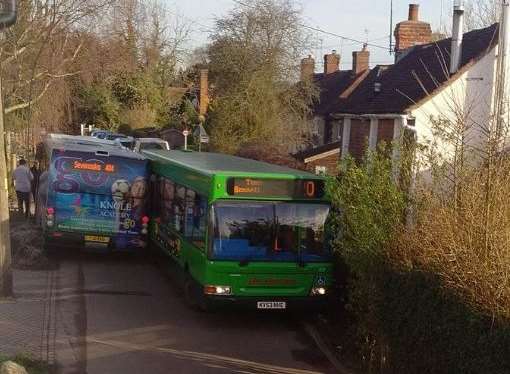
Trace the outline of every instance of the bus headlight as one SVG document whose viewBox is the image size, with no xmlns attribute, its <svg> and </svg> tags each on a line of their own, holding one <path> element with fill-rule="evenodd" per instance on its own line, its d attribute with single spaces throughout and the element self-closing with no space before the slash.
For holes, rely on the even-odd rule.
<svg viewBox="0 0 510 374">
<path fill-rule="evenodd" d="M 310 295 L 315 296 L 323 296 L 327 294 L 327 290 L 325 287 L 319 286 L 313 286 L 311 290 Z"/>
<path fill-rule="evenodd" d="M 211 285 L 207 285 L 205 286 L 204 287 L 204 294 L 209 295 L 231 295 L 232 293 L 232 288 L 229 286 Z"/>
</svg>

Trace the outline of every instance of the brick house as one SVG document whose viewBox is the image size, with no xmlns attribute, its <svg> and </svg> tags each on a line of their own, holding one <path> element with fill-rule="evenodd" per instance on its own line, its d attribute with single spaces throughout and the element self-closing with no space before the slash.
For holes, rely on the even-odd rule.
<svg viewBox="0 0 510 374">
<path fill-rule="evenodd" d="M 393 65 L 379 65 L 366 72 L 355 88 L 334 98 L 329 98 L 326 110 L 319 114 L 331 123 L 330 127 L 336 129 L 338 135 L 334 140 L 325 135 L 320 146 L 295 154 L 297 158 L 305 162 L 310 170 L 324 170 L 331 174 L 337 171 L 331 167 L 334 156 L 338 160 L 348 154 L 360 159 L 368 147 L 374 150 L 381 141 L 388 142 L 399 141 L 406 131 L 412 132 L 420 143 L 427 143 L 433 138 L 431 122 L 434 118 L 455 116 L 452 100 L 456 100 L 455 106 L 469 109 L 472 122 L 481 123 L 488 120 L 491 115 L 495 90 L 497 60 L 498 24 L 463 34 L 462 30 L 463 10 L 461 6 L 455 8 L 454 21 L 458 32 L 451 38 L 431 42 L 432 32 L 429 24 L 419 21 L 418 5 L 412 3 L 409 8 L 409 19 L 398 24 L 395 29 L 396 45 L 396 59 Z M 481 138 L 479 128 L 474 125 L 470 137 L 475 142 Z M 394 157 L 398 157 L 398 150 L 394 149 Z"/>
<path fill-rule="evenodd" d="M 336 123 L 332 116 L 331 108 L 336 104 L 337 100 L 348 96 L 361 82 L 365 78 L 369 71 L 369 51 L 364 48 L 363 51 L 353 53 L 353 65 L 351 70 L 339 70 L 341 56 L 334 50 L 331 53 L 324 56 L 324 72 L 315 74 L 315 62 L 313 58 L 309 56 L 301 61 L 301 80 L 312 79 L 319 89 L 320 94 L 318 100 L 315 104 L 313 110 L 314 136 L 314 146 L 320 146 L 337 140 L 339 136 L 339 129 L 335 127 Z"/>
<path fill-rule="evenodd" d="M 364 47 L 361 51 L 353 52 L 353 62 L 352 69 L 346 70 L 339 70 L 341 57 L 334 51 L 324 56 L 324 72 L 315 74 L 315 62 L 311 55 L 301 61 L 301 80 L 312 79 L 319 89 L 320 95 L 313 109 L 313 124 L 314 128 L 313 147 L 297 153 L 298 161 L 306 163 L 312 170 L 316 166 L 322 170 L 322 164 L 327 163 L 329 171 L 337 164 L 340 151 L 342 130 L 337 119 L 333 118 L 333 109 L 339 100 L 344 100 L 357 88 L 370 72 L 369 65 L 369 51 Z"/>
</svg>

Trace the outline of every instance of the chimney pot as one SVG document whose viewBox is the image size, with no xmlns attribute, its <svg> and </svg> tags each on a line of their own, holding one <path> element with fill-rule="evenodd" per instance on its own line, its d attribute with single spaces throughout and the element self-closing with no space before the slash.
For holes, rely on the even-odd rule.
<svg viewBox="0 0 510 374">
<path fill-rule="evenodd" d="M 324 57 L 324 73 L 325 75 L 333 73 L 339 70 L 340 62 L 340 55 L 336 53 L 336 50 L 332 50 L 332 54 L 326 54 Z"/>
<path fill-rule="evenodd" d="M 352 53 L 353 59 L 353 68 L 352 66 L 353 73 L 357 75 L 369 69 L 369 61 L 370 53 L 367 49 L 367 47 L 365 43 L 361 51 L 355 51 Z"/>
<path fill-rule="evenodd" d="M 199 110 L 199 114 L 204 116 L 207 112 L 209 103 L 209 94 L 208 69 L 201 69 L 200 72 L 200 93 Z"/>
<path fill-rule="evenodd" d="M 301 81 L 312 79 L 313 76 L 315 71 L 315 61 L 311 54 L 307 56 L 309 57 L 301 59 L 301 73 L 300 78 L 301 76 Z"/>
<path fill-rule="evenodd" d="M 398 23 L 395 29 L 394 36 L 395 34 L 395 50 L 396 62 L 403 55 L 403 51 L 416 45 L 426 44 L 432 42 L 432 30 L 430 24 L 425 22 L 419 21 L 418 15 L 419 5 L 417 4 L 409 4 L 409 16 L 408 20 Z"/>
<path fill-rule="evenodd" d="M 409 4 L 409 13 L 408 20 L 411 21 L 419 21 L 419 4 Z"/>
<path fill-rule="evenodd" d="M 454 4 L 454 10 L 453 17 L 451 45 L 450 62 L 450 73 L 455 74 L 459 69 L 461 63 L 462 55 L 463 34 L 464 24 L 464 9 L 463 2 L 457 0 Z"/>
</svg>

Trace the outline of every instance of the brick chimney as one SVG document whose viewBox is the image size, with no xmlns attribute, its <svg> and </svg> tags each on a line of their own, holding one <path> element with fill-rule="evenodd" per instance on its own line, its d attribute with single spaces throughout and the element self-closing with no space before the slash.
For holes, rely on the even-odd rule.
<svg viewBox="0 0 510 374">
<path fill-rule="evenodd" d="M 397 60 L 399 56 L 404 50 L 417 45 L 430 43 L 432 40 L 432 32 L 430 24 L 425 22 L 419 21 L 419 4 L 409 4 L 409 13 L 408 20 L 398 23 L 395 29 L 394 36 L 395 34 L 395 49 Z"/>
<path fill-rule="evenodd" d="M 208 84 L 208 69 L 201 69 L 200 72 L 200 86 L 199 109 L 199 114 L 204 116 L 207 112 L 209 103 Z"/>
<path fill-rule="evenodd" d="M 369 69 L 369 61 L 370 53 L 367 48 L 367 45 L 365 44 L 362 49 L 361 51 L 353 51 L 352 55 L 353 57 L 353 68 L 352 66 L 353 73 L 357 75 Z"/>
<path fill-rule="evenodd" d="M 312 79 L 313 76 L 315 71 L 315 62 L 314 58 L 310 55 L 308 55 L 308 57 L 302 59 L 301 62 L 301 81 Z"/>
<path fill-rule="evenodd" d="M 324 73 L 325 75 L 333 73 L 339 70 L 340 62 L 340 55 L 336 53 L 336 50 L 332 50 L 332 54 L 326 54 L 324 57 Z"/>
</svg>

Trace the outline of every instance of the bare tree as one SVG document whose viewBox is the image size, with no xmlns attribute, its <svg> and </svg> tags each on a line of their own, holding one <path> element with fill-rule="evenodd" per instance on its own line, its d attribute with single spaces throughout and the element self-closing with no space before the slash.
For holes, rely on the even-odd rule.
<svg viewBox="0 0 510 374">
<path fill-rule="evenodd" d="M 470 81 L 458 80 L 442 90 L 440 96 L 432 98 L 434 113 L 430 115 L 430 134 L 420 139 L 419 155 L 422 164 L 419 170 L 416 198 L 418 202 L 416 225 L 410 228 L 401 238 L 403 251 L 407 251 L 407 255 L 418 267 L 427 269 L 441 277 L 446 287 L 454 291 L 474 308 L 499 320 L 510 317 L 510 276 L 508 270 L 510 262 L 510 222 L 509 218 L 510 205 L 508 201 L 510 160 L 507 149 L 510 126 L 510 114 L 507 87 L 501 90 L 497 81 L 494 86 L 472 86 Z M 423 87 L 418 78 L 416 84 Z M 498 70 L 498 77 L 502 76 Z"/>
<path fill-rule="evenodd" d="M 501 8 L 501 0 L 467 0 L 466 3 L 466 19 L 465 23 L 468 30 L 477 29 L 481 28 L 486 27 L 499 21 Z"/>
<path fill-rule="evenodd" d="M 310 82 L 297 85 L 298 62 L 309 45 L 309 38 L 302 28 L 301 12 L 289 0 L 259 0 L 241 4 L 233 9 L 229 15 L 217 20 L 216 31 L 212 36 L 212 43 L 208 50 L 208 64 L 215 87 L 216 101 L 212 104 L 211 119 L 212 141 L 215 146 L 225 152 L 236 152 L 242 144 L 251 143 L 255 144 L 268 143 L 276 144 L 282 149 L 288 150 L 290 144 L 297 144 L 309 131 L 307 117 L 315 92 Z"/>
<path fill-rule="evenodd" d="M 7 114 L 29 107 L 41 99 L 48 91 L 55 80 L 67 77 L 79 73 L 72 70 L 72 62 L 76 60 L 82 47 L 80 25 L 88 18 L 95 15 L 109 3 L 92 0 L 59 0 L 51 2 L 34 2 L 30 0 L 25 0 L 20 2 L 19 21 L 15 27 L 11 29 L 2 45 L 0 61 L 6 84 L 6 95 L 9 99 L 5 110 Z"/>
</svg>

